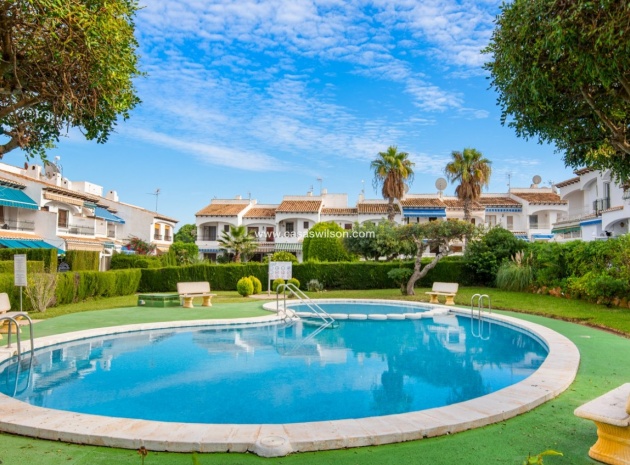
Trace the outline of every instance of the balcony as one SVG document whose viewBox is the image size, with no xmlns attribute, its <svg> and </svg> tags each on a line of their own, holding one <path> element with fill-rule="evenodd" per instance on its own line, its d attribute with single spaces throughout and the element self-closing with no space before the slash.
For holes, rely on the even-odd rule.
<svg viewBox="0 0 630 465">
<path fill-rule="evenodd" d="M 154 234 L 154 240 L 163 240 L 163 235 L 161 234 L 156 234 L 158 233 Z"/>
<path fill-rule="evenodd" d="M 206 241 L 217 241 L 217 235 L 215 234 L 208 234 L 206 235 L 202 235 L 200 239 L 199 237 L 197 240 Z"/>
<path fill-rule="evenodd" d="M 95 236 L 95 228 L 93 227 L 84 226 L 72 224 L 68 224 L 64 225 L 58 225 L 59 232 L 64 232 L 70 234 L 80 235 Z"/>
<path fill-rule="evenodd" d="M 610 198 L 601 198 L 603 199 L 598 199 L 594 201 L 593 202 L 593 212 L 597 214 L 598 216 L 601 215 L 601 212 L 610 208 Z"/>
<path fill-rule="evenodd" d="M 172 242 L 173 238 L 173 236 L 171 235 L 165 235 L 164 238 L 165 241 Z"/>
<path fill-rule="evenodd" d="M 5 221 L 0 220 L 1 229 L 5 230 L 22 231 L 35 231 L 35 225 L 34 221 L 25 221 L 17 220 L 19 221 L 11 220 L 3 220 Z"/>
</svg>

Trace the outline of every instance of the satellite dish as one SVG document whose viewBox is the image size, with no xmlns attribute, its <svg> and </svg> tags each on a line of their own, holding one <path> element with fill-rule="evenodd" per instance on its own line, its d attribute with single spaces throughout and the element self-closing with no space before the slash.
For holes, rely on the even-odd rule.
<svg viewBox="0 0 630 465">
<path fill-rule="evenodd" d="M 442 178 L 438 178 L 435 183 L 435 187 L 440 191 L 442 191 L 447 187 L 447 183 L 446 179 Z"/>
<path fill-rule="evenodd" d="M 60 170 L 58 166 L 56 164 L 45 161 L 44 164 L 45 170 L 45 174 L 47 178 L 51 178 L 55 176 L 56 174 L 60 174 Z"/>
<path fill-rule="evenodd" d="M 532 180 L 534 184 L 540 184 L 542 180 L 541 176 L 537 175 L 535 175 Z"/>
</svg>

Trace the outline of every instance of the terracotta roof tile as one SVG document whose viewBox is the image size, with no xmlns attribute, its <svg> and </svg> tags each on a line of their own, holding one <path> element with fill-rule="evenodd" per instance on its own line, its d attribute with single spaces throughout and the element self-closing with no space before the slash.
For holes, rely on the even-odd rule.
<svg viewBox="0 0 630 465">
<path fill-rule="evenodd" d="M 624 206 L 614 206 L 616 207 L 611 207 L 607 209 L 602 211 L 602 213 L 612 212 L 615 211 L 619 211 L 624 209 Z"/>
<path fill-rule="evenodd" d="M 228 204 L 219 203 L 215 204 L 211 204 L 196 213 L 196 216 L 236 216 L 248 206 L 248 204 Z"/>
<path fill-rule="evenodd" d="M 26 184 L 22 183 L 18 181 L 12 180 L 5 178 L 0 177 L 0 185 L 6 185 L 10 187 L 16 187 L 22 189 L 26 187 Z"/>
<path fill-rule="evenodd" d="M 531 204 L 567 204 L 567 201 L 561 199 L 559 195 L 554 193 L 531 193 L 515 193 L 515 195 L 527 201 Z"/>
<path fill-rule="evenodd" d="M 421 197 L 423 198 L 410 198 L 402 200 L 401 203 L 403 207 L 423 207 L 444 208 L 446 206 L 442 200 L 436 197 L 432 198 L 427 198 Z"/>
<path fill-rule="evenodd" d="M 324 215 L 357 215 L 358 213 L 358 209 L 356 208 L 323 208 L 321 213 Z"/>
<path fill-rule="evenodd" d="M 0 229 L 0 239 L 23 239 L 40 240 L 44 239 L 40 236 L 26 233 L 22 232 L 16 232 L 5 230 Z"/>
<path fill-rule="evenodd" d="M 276 208 L 253 208 L 249 210 L 249 211 L 245 213 L 244 218 L 275 218 Z"/>
<path fill-rule="evenodd" d="M 559 188 L 568 186 L 569 185 L 577 183 L 580 181 L 580 177 L 575 177 L 555 184 L 555 186 Z"/>
<path fill-rule="evenodd" d="M 448 209 L 463 209 L 463 201 L 462 201 L 458 199 L 441 199 L 442 201 Z M 471 202 L 471 210 L 483 210 L 483 206 L 476 202 Z"/>
<path fill-rule="evenodd" d="M 581 175 L 586 174 L 590 172 L 595 171 L 593 168 L 583 168 L 573 172 L 577 175 Z"/>
<path fill-rule="evenodd" d="M 483 197 L 483 196 L 478 199 L 479 204 L 483 205 L 484 207 L 493 206 L 521 206 L 521 204 L 515 200 L 509 197 L 502 197 L 498 196 L 492 197 Z"/>
<path fill-rule="evenodd" d="M 388 215 L 388 203 L 357 203 L 357 212 L 360 214 L 381 214 Z M 394 208 L 396 213 L 400 213 L 399 205 L 394 204 Z"/>
<path fill-rule="evenodd" d="M 322 202 L 321 200 L 284 200 L 276 210 L 277 213 L 318 213 Z"/>
</svg>

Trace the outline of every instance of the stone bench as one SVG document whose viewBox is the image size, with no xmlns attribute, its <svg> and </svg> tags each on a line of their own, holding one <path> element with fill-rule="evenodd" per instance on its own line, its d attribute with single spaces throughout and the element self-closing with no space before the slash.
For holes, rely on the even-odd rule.
<svg viewBox="0 0 630 465">
<path fill-rule="evenodd" d="M 424 292 L 430 296 L 430 303 L 439 303 L 438 296 L 445 296 L 445 305 L 454 305 L 454 298 L 458 290 L 458 283 L 454 283 L 434 282 L 432 288 L 431 292 Z"/>
<path fill-rule="evenodd" d="M 202 306 L 212 307 L 211 298 L 217 295 L 210 293 L 210 282 L 181 282 L 176 284 L 179 297 L 183 299 L 183 308 L 193 308 L 193 299 L 196 297 L 202 297 L 203 299 Z"/>
<path fill-rule="evenodd" d="M 3 317 L 12 318 L 18 325 L 20 320 L 24 319 L 25 313 L 21 312 L 11 312 L 11 306 L 9 298 L 7 293 L 0 293 L 0 318 Z M 2 319 L 0 322 L 0 341 L 3 337 L 2 334 L 6 334 L 10 332 L 20 331 L 19 325 L 17 328 L 12 329 L 13 322 L 8 319 Z"/>
<path fill-rule="evenodd" d="M 611 465 L 630 465 L 630 382 L 619 387 L 577 408 L 573 414 L 579 417 L 594 421 L 597 428 L 598 439 L 589 451 L 589 456 L 594 459 Z"/>
</svg>

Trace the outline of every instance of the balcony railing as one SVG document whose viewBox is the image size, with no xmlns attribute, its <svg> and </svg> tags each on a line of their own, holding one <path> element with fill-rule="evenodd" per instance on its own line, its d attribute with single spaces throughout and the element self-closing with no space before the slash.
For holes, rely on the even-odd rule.
<svg viewBox="0 0 630 465">
<path fill-rule="evenodd" d="M 68 224 L 65 226 L 59 225 L 58 228 L 60 232 L 65 232 L 71 234 L 83 235 L 87 235 L 94 236 L 95 232 L 95 228 L 86 226 Z"/>
<path fill-rule="evenodd" d="M 34 231 L 35 227 L 34 221 L 25 221 L 17 220 L 19 221 L 11 220 L 3 220 L 5 221 L 0 220 L 0 225 L 1 229 L 7 230 L 22 231 Z"/>
<path fill-rule="evenodd" d="M 154 240 L 161 240 L 163 239 L 163 235 L 159 234 L 155 233 L 157 234 L 154 234 Z"/>
<path fill-rule="evenodd" d="M 205 241 L 216 241 L 217 239 L 217 235 L 215 234 L 213 235 L 210 234 L 206 235 L 202 235 L 200 239 L 198 240 Z"/>
<path fill-rule="evenodd" d="M 172 241 L 173 238 L 172 235 L 165 235 L 164 238 L 165 241 Z"/>
<path fill-rule="evenodd" d="M 115 238 L 116 236 L 116 232 L 114 231 L 108 231 L 107 236 L 109 238 Z"/>
<path fill-rule="evenodd" d="M 600 215 L 603 210 L 606 210 L 610 208 L 610 199 L 608 198 L 601 198 L 603 199 L 598 199 L 594 201 L 593 202 L 593 211 L 598 215 Z"/>
</svg>

